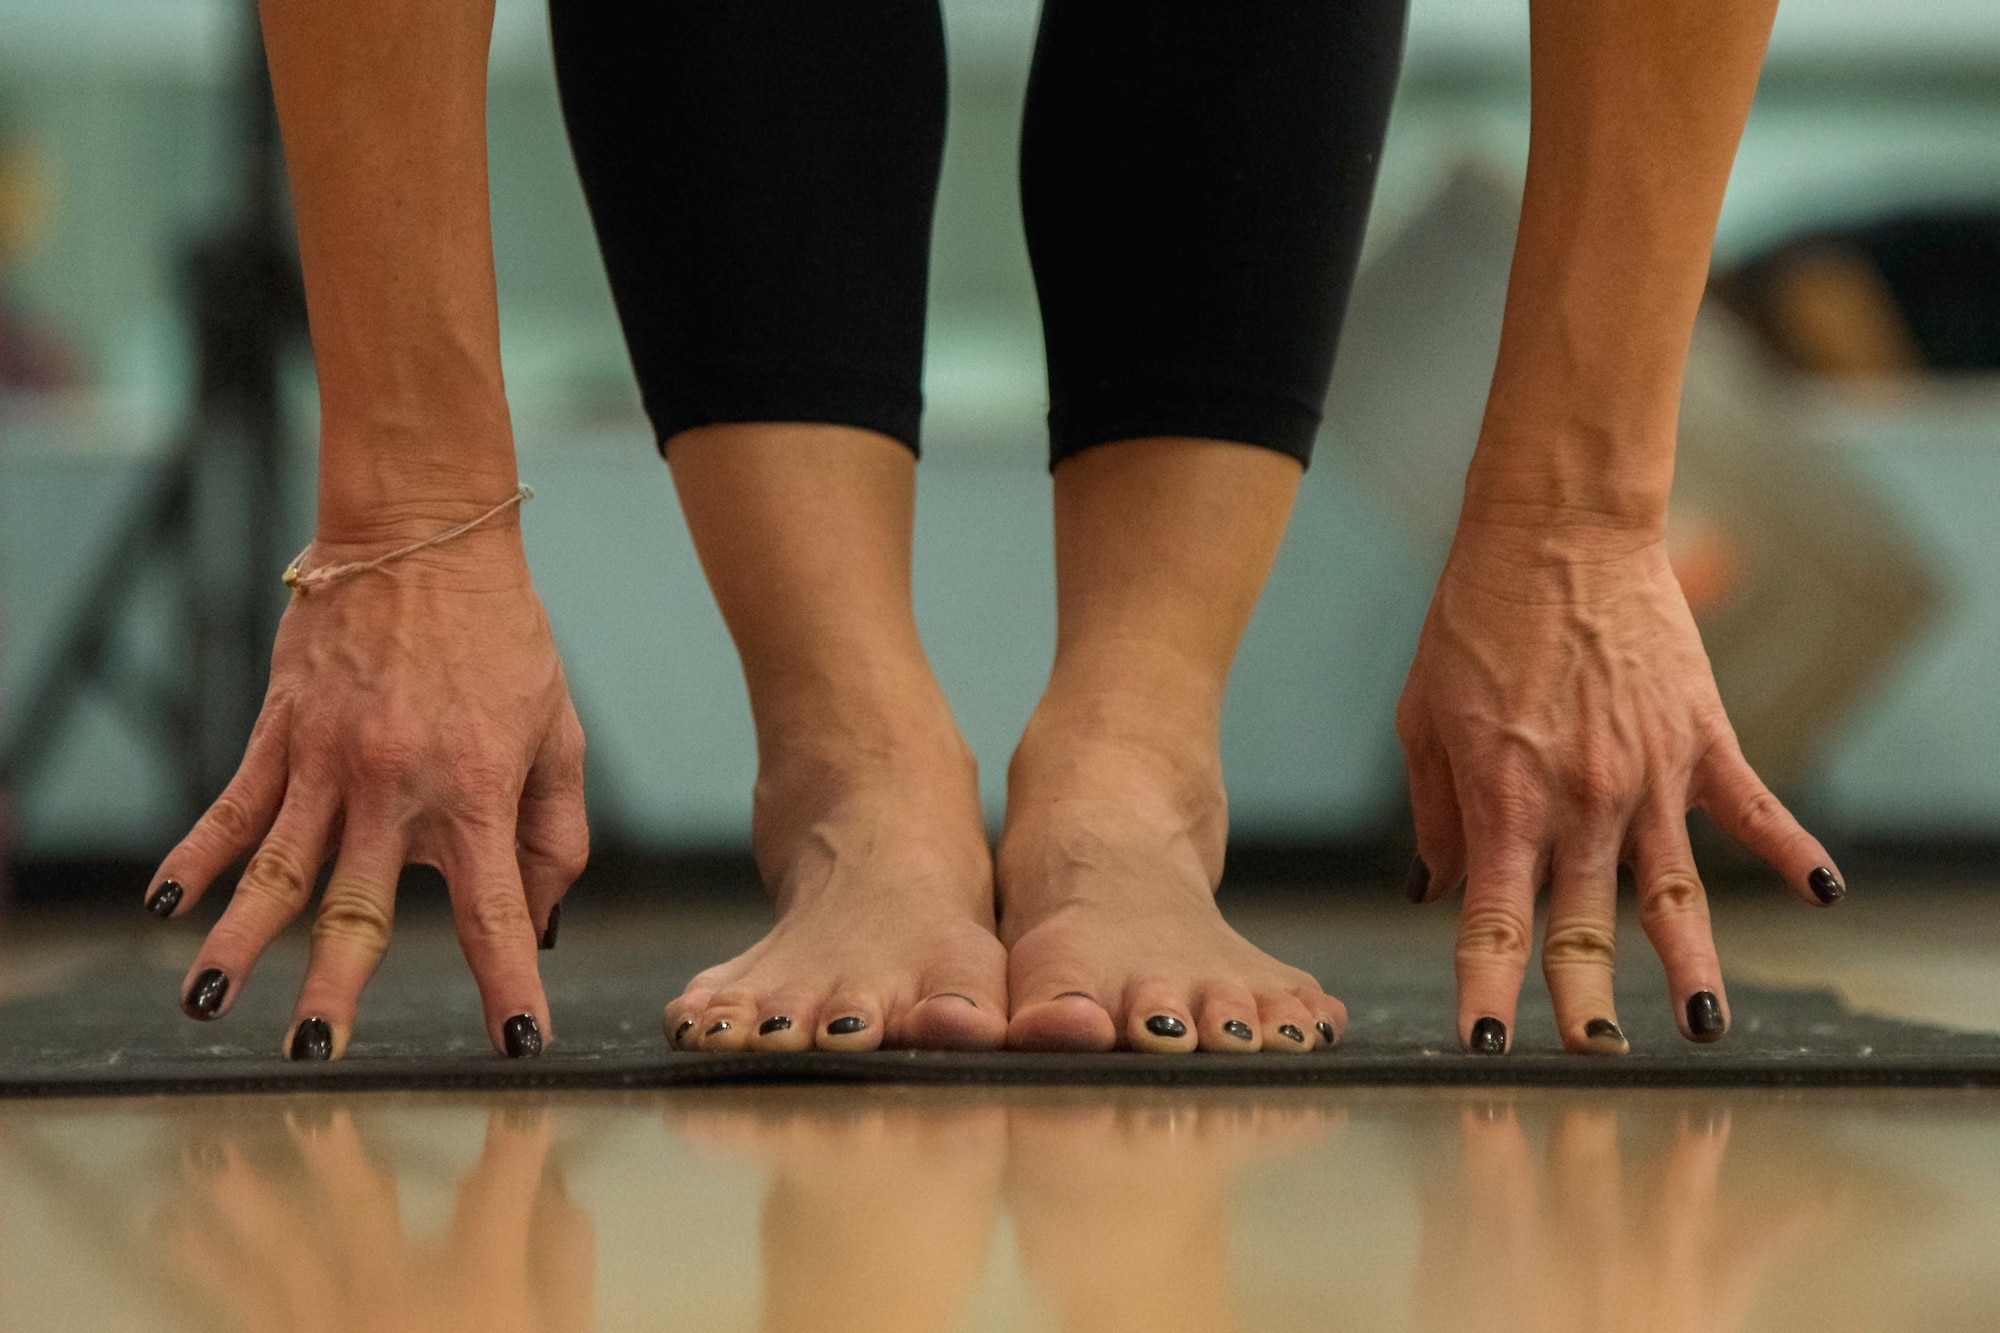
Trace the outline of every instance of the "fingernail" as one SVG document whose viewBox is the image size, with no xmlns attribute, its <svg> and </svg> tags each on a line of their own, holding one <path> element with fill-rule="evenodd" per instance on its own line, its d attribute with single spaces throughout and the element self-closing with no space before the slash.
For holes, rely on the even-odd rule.
<svg viewBox="0 0 2000 1333">
<path fill-rule="evenodd" d="M 766 1019 L 760 1025 L 758 1031 L 760 1035 L 769 1035 L 776 1032 L 789 1030 L 793 1025 L 792 1020 L 786 1015 L 777 1015 Z"/>
<path fill-rule="evenodd" d="M 864 1031 L 868 1025 L 862 1017 L 849 1015 L 838 1018 L 827 1023 L 826 1032 L 830 1035 L 851 1035 Z"/>
<path fill-rule="evenodd" d="M 539 1056 L 543 1045 L 541 1030 L 536 1019 L 532 1014 L 524 1013 L 508 1019 L 503 1026 L 503 1040 L 506 1053 L 510 1058 L 523 1058 Z"/>
<path fill-rule="evenodd" d="M 1829 905 L 1845 897 L 1846 889 L 1830 868 L 1820 867 L 1811 871 L 1808 876 L 1808 886 L 1821 903 Z"/>
<path fill-rule="evenodd" d="M 682 1021 L 675 1030 L 673 1040 L 677 1044 L 694 1025 L 695 1019 L 687 1018 Z"/>
<path fill-rule="evenodd" d="M 1720 1039 L 1725 1034 L 1725 1023 L 1717 995 L 1704 989 L 1691 995 L 1686 1003 L 1686 1014 L 1689 1032 L 1695 1041 L 1712 1042 Z"/>
<path fill-rule="evenodd" d="M 333 1033 L 329 1023 L 321 1017 L 309 1017 L 298 1024 L 289 1047 L 289 1058 L 295 1061 L 326 1061 L 331 1059 L 333 1054 Z"/>
<path fill-rule="evenodd" d="M 1296 1043 L 1303 1045 L 1306 1039 L 1302 1030 L 1295 1025 L 1287 1024 L 1280 1024 L 1277 1030 L 1279 1034 Z"/>
<path fill-rule="evenodd" d="M 1507 1032 L 1505 1024 L 1491 1016 L 1479 1018 L 1472 1027 L 1468 1047 L 1469 1053 L 1477 1055 L 1503 1055 L 1507 1047 Z"/>
<path fill-rule="evenodd" d="M 544 951 L 552 950 L 556 943 L 561 915 L 561 903 L 557 902 L 550 910 L 545 927 L 539 938 L 539 948 Z"/>
<path fill-rule="evenodd" d="M 161 920 L 169 918 L 182 900 L 184 893 L 183 886 L 173 879 L 168 879 L 161 882 L 147 897 L 144 904 L 145 910 Z"/>
<path fill-rule="evenodd" d="M 711 1035 L 716 1035 L 730 1029 L 732 1025 L 728 1020 L 718 1020 L 705 1031 L 704 1036 Z"/>
<path fill-rule="evenodd" d="M 1414 859 L 1406 880 L 1405 889 L 1406 896 L 1411 903 L 1422 903 L 1427 895 L 1430 883 L 1430 871 L 1424 860 L 1419 856 Z"/>
<path fill-rule="evenodd" d="M 220 969 L 207 968 L 196 976 L 182 999 L 182 1010 L 190 1017 L 202 1020 L 214 1019 L 221 1008 L 229 990 L 230 980 Z"/>
<path fill-rule="evenodd" d="M 1186 1026 L 1183 1021 L 1171 1015 L 1157 1014 L 1148 1018 L 1145 1025 L 1148 1031 L 1155 1035 L 1167 1038 L 1182 1038 L 1186 1033 Z"/>
<path fill-rule="evenodd" d="M 1247 1042 L 1253 1038 L 1253 1032 L 1248 1024 L 1240 1020 L 1228 1020 L 1222 1026 L 1222 1030 L 1231 1037 Z"/>
<path fill-rule="evenodd" d="M 1333 1027 L 1329 1022 L 1323 1020 L 1316 1023 L 1317 1031 L 1327 1046 L 1331 1047 L 1337 1044 L 1337 1035 Z"/>
<path fill-rule="evenodd" d="M 1607 1018 L 1594 1018 L 1587 1023 L 1584 1031 L 1586 1037 L 1594 1039 L 1605 1038 L 1616 1040 L 1623 1040 L 1623 1034 L 1617 1023 Z"/>
</svg>

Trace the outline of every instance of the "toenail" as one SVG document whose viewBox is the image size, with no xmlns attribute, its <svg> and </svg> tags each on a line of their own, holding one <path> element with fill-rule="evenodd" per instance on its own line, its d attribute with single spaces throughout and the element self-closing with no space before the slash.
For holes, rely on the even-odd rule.
<svg viewBox="0 0 2000 1333">
<path fill-rule="evenodd" d="M 939 992 L 927 998 L 956 998 L 976 1008 L 978 1007 L 977 1002 L 965 994 L 953 992 Z"/>
<path fill-rule="evenodd" d="M 1336 1045 L 1337 1037 L 1333 1027 L 1329 1022 L 1322 1020 L 1316 1023 L 1317 1032 L 1328 1046 Z"/>
<path fill-rule="evenodd" d="M 1239 1040 L 1248 1041 L 1252 1039 L 1254 1033 L 1248 1024 L 1240 1020 L 1229 1020 L 1222 1025 L 1222 1030 L 1227 1034 Z"/>
<path fill-rule="evenodd" d="M 1303 1031 L 1295 1025 L 1287 1024 L 1281 1024 L 1277 1030 L 1281 1035 L 1296 1043 L 1303 1044 L 1306 1040 Z"/>
<path fill-rule="evenodd" d="M 673 1040 L 677 1043 L 683 1038 L 690 1028 L 694 1026 L 695 1020 L 691 1018 L 686 1018 L 679 1024 L 674 1033 Z"/>
<path fill-rule="evenodd" d="M 1165 1014 L 1156 1014 L 1148 1019 L 1145 1025 L 1148 1031 L 1158 1036 L 1169 1038 L 1180 1038 L 1186 1034 L 1186 1025 L 1178 1018 Z"/>
<path fill-rule="evenodd" d="M 715 1035 L 731 1029 L 732 1025 L 728 1020 L 718 1020 L 705 1031 L 704 1035 Z"/>
<path fill-rule="evenodd" d="M 786 1015 L 777 1015 L 766 1019 L 760 1025 L 758 1031 L 760 1036 L 788 1030 L 792 1027 L 792 1020 Z"/>
<path fill-rule="evenodd" d="M 830 1035 L 851 1035 L 866 1030 L 867 1024 L 863 1018 L 851 1015 L 838 1018 L 828 1023 L 825 1031 Z"/>
<path fill-rule="evenodd" d="M 1094 997 L 1086 992 L 1074 990 L 1058 994 L 1054 998 L 1058 999 L 1065 998 L 1081 998 L 1094 1001 Z"/>
</svg>

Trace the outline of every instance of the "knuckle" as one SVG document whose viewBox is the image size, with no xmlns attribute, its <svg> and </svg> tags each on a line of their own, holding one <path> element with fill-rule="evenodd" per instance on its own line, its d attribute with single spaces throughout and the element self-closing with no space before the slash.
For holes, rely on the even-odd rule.
<svg viewBox="0 0 2000 1333">
<path fill-rule="evenodd" d="M 1639 908 L 1641 919 L 1650 928 L 1695 916 L 1706 915 L 1705 893 L 1699 878 L 1686 871 L 1673 871 L 1660 876 L 1649 883 L 1640 899 Z"/>
<path fill-rule="evenodd" d="M 1516 912 L 1506 907 L 1468 908 L 1461 920 L 1457 946 L 1459 958 L 1524 964 L 1532 949 L 1530 923 Z"/>
<path fill-rule="evenodd" d="M 1605 755 L 1587 755 L 1565 775 L 1564 791 L 1572 807 L 1585 816 L 1599 818 L 1612 815 L 1622 808 L 1628 795 L 1628 785 L 1620 764 Z"/>
<path fill-rule="evenodd" d="M 239 848 L 251 841 L 256 833 L 250 814 L 240 798 L 233 791 L 225 791 L 209 808 L 202 822 L 202 834 L 222 847 Z"/>
<path fill-rule="evenodd" d="M 1743 800 L 1740 810 L 1740 816 L 1744 829 L 1754 838 L 1764 838 L 1780 833 L 1790 822 L 1788 813 L 1778 798 L 1768 791 L 1761 788 Z"/>
<path fill-rule="evenodd" d="M 310 896 L 313 876 L 306 870 L 304 857 L 288 845 L 267 841 L 251 858 L 236 890 L 237 895 L 264 901 L 290 912 L 298 911 Z"/>
<path fill-rule="evenodd" d="M 392 909 L 377 896 L 360 890 L 330 887 L 323 900 L 312 931 L 315 941 L 328 940 L 358 944 L 377 952 L 387 947 L 392 931 Z"/>
<path fill-rule="evenodd" d="M 518 766 L 490 744 L 475 740 L 465 740 L 455 745 L 450 752 L 451 785 L 465 797 L 479 803 L 510 799 L 518 795 L 521 787 L 517 772 Z"/>
<path fill-rule="evenodd" d="M 1615 967 L 1616 953 L 1615 930 L 1606 923 L 1580 921 L 1551 926 L 1543 944 L 1544 971 L 1564 971 L 1576 968 L 1597 968 L 1609 971 Z"/>
<path fill-rule="evenodd" d="M 393 723 L 379 723 L 366 726 L 355 736 L 354 763 L 361 777 L 375 783 L 398 784 L 418 767 L 421 755 L 421 743 L 415 735 L 401 726 Z"/>
<path fill-rule="evenodd" d="M 534 932 L 525 901 L 520 894 L 501 891 L 491 891 L 472 894 L 465 905 L 461 930 L 468 938 L 489 942 L 533 939 Z"/>
</svg>

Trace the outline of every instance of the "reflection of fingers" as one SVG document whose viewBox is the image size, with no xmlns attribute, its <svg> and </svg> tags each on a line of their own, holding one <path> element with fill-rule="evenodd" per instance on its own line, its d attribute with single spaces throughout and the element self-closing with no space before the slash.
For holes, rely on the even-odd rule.
<svg viewBox="0 0 2000 1333">
<path fill-rule="evenodd" d="M 227 1011 L 262 951 L 308 903 L 336 816 L 336 795 L 330 784 L 294 779 L 275 822 L 247 866 L 224 913 L 208 934 L 184 983 L 182 1005 L 191 1018 L 212 1019 Z"/>
<path fill-rule="evenodd" d="M 222 1232 L 202 1219 L 181 1219 L 158 1244 L 157 1253 L 167 1256 L 171 1273 L 205 1305 L 229 1314 L 223 1326 L 247 1329 L 276 1329 L 290 1326 L 294 1312 L 288 1310 L 281 1290 L 254 1264 L 246 1263 L 243 1256 L 225 1242 Z"/>
<path fill-rule="evenodd" d="M 537 965 L 537 934 L 528 912 L 511 837 L 503 841 L 489 830 L 467 832 L 444 865 L 459 941 L 479 989 L 489 1036 L 496 1049 L 513 1058 L 536 1056 L 553 1034 Z"/>
<path fill-rule="evenodd" d="M 1503 1054 L 1508 1047 L 1518 998 L 1530 954 L 1538 867 L 1535 849 L 1523 843 L 1497 844 L 1492 840 L 1485 847 L 1475 840 L 1470 850 L 1470 868 L 1455 949 L 1455 967 L 1458 991 L 1458 1035 L 1463 1048 L 1475 1054 Z"/>
<path fill-rule="evenodd" d="M 183 913 L 202 897 L 215 877 L 250 850 L 270 829 L 287 789 L 286 746 L 291 710 L 283 701 L 273 701 L 261 713 L 237 772 L 217 799 L 160 865 L 148 886 L 144 901 L 148 910 L 163 919 Z"/>
<path fill-rule="evenodd" d="M 1543 968 L 1564 1049 L 1574 1054 L 1623 1055 L 1629 1047 L 1616 1021 L 1614 990 L 1618 843 L 1609 835 L 1583 841 L 1580 847 L 1559 849 L 1552 864 L 1550 910 L 1543 939 Z"/>
<path fill-rule="evenodd" d="M 1797 895 L 1814 906 L 1830 906 L 1846 894 L 1845 882 L 1822 845 L 1801 827 L 1784 805 L 1771 793 L 1744 758 L 1733 735 L 1727 735 L 1711 748 L 1696 775 L 1696 793 L 1699 805 L 1720 828 L 1780 872 Z"/>
<path fill-rule="evenodd" d="M 223 1145 L 224 1164 L 208 1185 L 211 1213 L 228 1227 L 245 1257 L 283 1289 L 293 1317 L 286 1327 L 296 1327 L 308 1312 L 338 1308 L 340 1282 L 329 1269 L 300 1207 L 254 1168 L 234 1143 Z"/>
<path fill-rule="evenodd" d="M 1638 911 L 1644 928 L 1664 966 L 1676 1017 L 1684 1035 L 1694 1041 L 1711 1042 L 1721 1039 L 1728 1027 L 1727 1001 L 1711 930 L 1706 897 L 1688 840 L 1684 816 L 1666 806 L 1655 805 L 1641 812 L 1634 824 L 1630 860 L 1638 886 Z"/>
<path fill-rule="evenodd" d="M 1523 1274 L 1533 1271 L 1526 1258 L 1531 1241 L 1540 1234 L 1536 1222 L 1536 1166 L 1525 1134 L 1512 1105 L 1465 1106 L 1460 1114 L 1461 1168 L 1469 1210 L 1472 1236 L 1499 1246 L 1501 1252 L 1494 1267 L 1475 1263 L 1472 1271 Z"/>
<path fill-rule="evenodd" d="M 495 1109 L 489 1113 L 484 1146 L 478 1163 L 460 1187 L 451 1229 L 453 1247 L 467 1260 L 490 1271 L 515 1271 L 525 1264 L 530 1251 L 531 1225 L 536 1199 L 541 1188 L 552 1132 L 548 1110 L 539 1108 L 522 1117 L 512 1110 Z"/>
<path fill-rule="evenodd" d="M 324 1123 L 307 1126 L 299 1116 L 287 1116 L 287 1131 L 330 1214 L 342 1250 L 359 1272 L 384 1274 L 392 1272 L 398 1262 L 401 1240 L 400 1207 L 395 1178 L 372 1160 L 348 1109 L 336 1108 Z"/>
<path fill-rule="evenodd" d="M 1412 813 L 1416 832 L 1417 858 L 1406 885 L 1406 895 L 1414 902 L 1431 902 L 1452 893 L 1465 875 L 1465 839 L 1463 823 L 1448 757 L 1432 744 L 1410 752 L 1407 758 Z"/>
<path fill-rule="evenodd" d="M 528 773 L 519 804 L 515 835 L 520 873 L 530 916 L 543 949 L 555 947 L 556 917 L 561 900 L 586 867 L 589 851 L 589 834 L 584 795 L 583 734 L 573 709 L 566 708 Z"/>
<path fill-rule="evenodd" d="M 1586 1273 L 1611 1271 L 1622 1243 L 1622 1168 L 1618 1139 L 1618 1115 L 1613 1109 L 1585 1104 L 1568 1107 L 1562 1114 L 1549 1149 L 1550 1175 L 1554 1200 L 1553 1219 L 1562 1234 L 1550 1238 L 1569 1256 L 1575 1271 Z"/>
<path fill-rule="evenodd" d="M 400 832 L 377 821 L 351 817 L 346 825 L 338 861 L 320 902 L 313 926 L 310 960 L 283 1051 L 290 1059 L 334 1059 L 344 1052 L 351 1034 L 360 995 L 389 946 L 397 881 L 406 855 Z"/>
</svg>

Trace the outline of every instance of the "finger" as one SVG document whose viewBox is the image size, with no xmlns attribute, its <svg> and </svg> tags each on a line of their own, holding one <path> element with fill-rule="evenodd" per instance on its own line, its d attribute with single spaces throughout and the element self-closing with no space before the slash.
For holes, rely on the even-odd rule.
<svg viewBox="0 0 2000 1333">
<path fill-rule="evenodd" d="M 274 937 L 306 906 L 325 855 L 336 813 L 335 794 L 329 783 L 296 780 L 289 783 L 283 807 L 245 869 L 224 912 L 203 943 L 182 987 L 182 1008 L 191 1018 L 219 1018 L 232 1004 L 255 963 Z"/>
<path fill-rule="evenodd" d="M 327 1060 L 341 1057 L 351 1036 L 360 995 L 385 955 L 391 937 L 397 881 L 406 858 L 402 833 L 382 817 L 354 817 L 347 822 L 336 867 L 323 893 L 314 922 L 309 963 L 283 1047 L 287 1059 Z"/>
<path fill-rule="evenodd" d="M 1618 839 L 1614 836 L 1587 837 L 1580 829 L 1577 838 L 1585 844 L 1575 851 L 1559 851 L 1553 862 L 1550 910 L 1543 939 L 1542 964 L 1564 1050 L 1579 1054 L 1624 1055 L 1629 1048 L 1616 1019 L 1614 992 Z"/>
<path fill-rule="evenodd" d="M 1695 801 L 1723 831 L 1778 870 L 1799 897 L 1815 906 L 1831 906 L 1846 895 L 1845 882 L 1821 843 L 1806 831 L 1765 785 L 1744 758 L 1734 735 L 1726 735 L 1711 748 L 1696 773 Z"/>
<path fill-rule="evenodd" d="M 1472 1054 L 1500 1055 L 1508 1049 L 1518 998 L 1531 951 L 1534 905 L 1539 879 L 1539 851 L 1507 834 L 1475 831 L 1468 853 L 1469 872 L 1455 946 L 1455 968 L 1458 992 L 1458 1033 L 1462 1048 Z"/>
<path fill-rule="evenodd" d="M 1677 1021 L 1684 1036 L 1703 1043 L 1719 1040 L 1728 1028 L 1727 1001 L 1711 930 L 1705 891 L 1697 873 L 1683 815 L 1667 806 L 1656 804 L 1645 810 L 1634 827 L 1629 859 L 1638 885 L 1638 910 L 1643 927 L 1664 966 Z"/>
<path fill-rule="evenodd" d="M 519 869 L 531 920 L 536 923 L 540 948 L 552 949 L 556 942 L 561 900 L 586 867 L 589 851 L 589 831 L 585 804 L 582 730 L 573 708 L 566 707 L 529 771 L 519 803 L 515 836 Z"/>
<path fill-rule="evenodd" d="M 487 1030 L 494 1047 L 511 1058 L 538 1056 L 553 1033 L 537 966 L 537 933 L 529 916 L 511 836 L 490 826 L 483 829 L 461 828 L 461 837 L 442 868 L 447 880 L 459 942 L 480 992 Z"/>
<path fill-rule="evenodd" d="M 245 854 L 267 833 L 276 817 L 287 790 L 286 747 L 290 716 L 290 706 L 280 699 L 269 704 L 259 716 L 242 761 L 228 785 L 156 870 L 143 899 L 146 910 L 163 920 L 180 914 L 199 901 L 215 878 Z"/>
<path fill-rule="evenodd" d="M 1407 897 L 1414 903 L 1433 902 L 1454 892 L 1465 876 L 1465 839 L 1463 818 L 1457 797 L 1448 756 L 1441 750 L 1430 746 L 1407 756 L 1411 804 L 1418 851 L 1405 887 Z"/>
</svg>

